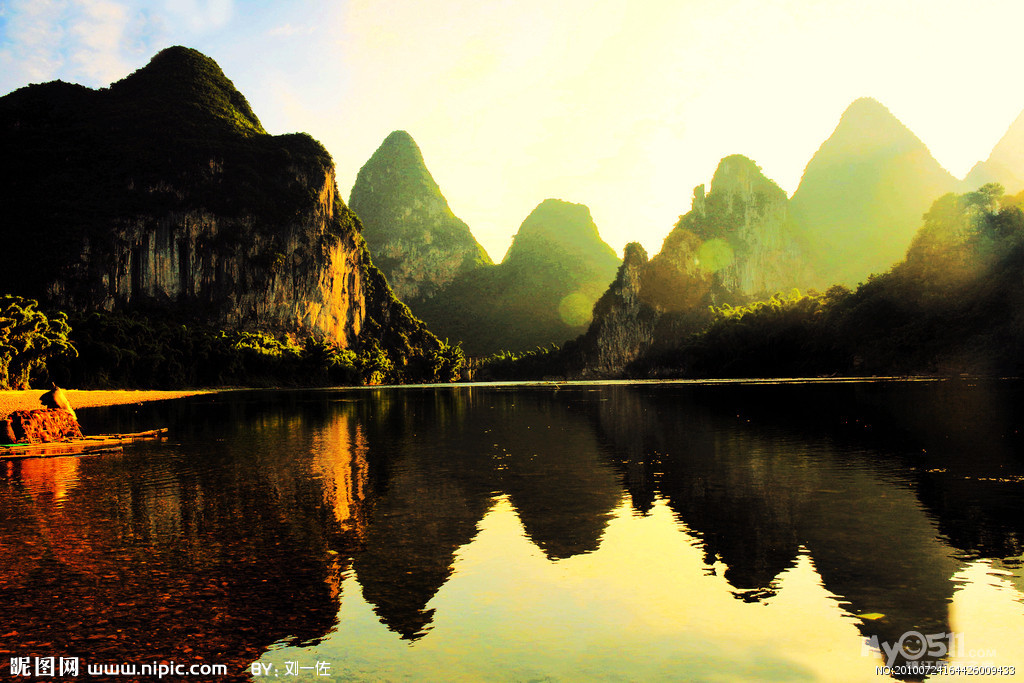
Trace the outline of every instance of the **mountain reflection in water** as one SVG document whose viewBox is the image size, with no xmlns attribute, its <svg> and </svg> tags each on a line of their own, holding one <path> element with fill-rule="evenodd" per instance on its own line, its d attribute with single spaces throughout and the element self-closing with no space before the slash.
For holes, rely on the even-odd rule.
<svg viewBox="0 0 1024 683">
<path fill-rule="evenodd" d="M 0 636 L 0 671 L 15 656 L 78 656 L 89 662 L 224 662 L 242 680 L 254 659 L 285 672 L 285 661 L 329 662 L 331 678 L 502 679 L 869 679 L 882 658 L 863 651 L 865 637 L 895 644 L 904 633 L 962 633 L 967 650 L 985 650 L 982 660 L 962 652 L 950 659 L 1024 665 L 1021 550 L 1024 494 L 1020 384 L 1005 382 L 869 382 L 790 384 L 582 384 L 527 386 L 472 386 L 291 392 L 239 392 L 151 405 L 80 411 L 87 432 L 171 426 L 172 441 L 131 448 L 121 455 L 0 462 L 0 602 L 7 622 Z"/>
</svg>

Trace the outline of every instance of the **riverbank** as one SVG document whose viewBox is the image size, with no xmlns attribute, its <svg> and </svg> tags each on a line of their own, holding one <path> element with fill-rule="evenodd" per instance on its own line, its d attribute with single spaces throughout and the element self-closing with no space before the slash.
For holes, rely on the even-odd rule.
<svg viewBox="0 0 1024 683">
<path fill-rule="evenodd" d="M 203 394 L 214 393 L 208 390 L 159 391 L 153 390 L 64 390 L 73 409 L 92 407 L 129 404 L 172 399 Z M 41 408 L 40 397 L 46 392 L 42 389 L 18 391 L 0 391 L 0 418 L 16 410 L 27 410 Z"/>
</svg>

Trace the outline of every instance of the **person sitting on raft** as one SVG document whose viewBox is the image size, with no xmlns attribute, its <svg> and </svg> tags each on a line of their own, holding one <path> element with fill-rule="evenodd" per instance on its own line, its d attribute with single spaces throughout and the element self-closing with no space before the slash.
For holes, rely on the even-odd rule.
<svg viewBox="0 0 1024 683">
<path fill-rule="evenodd" d="M 55 382 L 51 382 L 52 389 L 44 394 L 39 398 L 44 407 L 68 411 L 77 422 L 77 416 L 68 399 L 64 391 L 57 386 Z"/>
</svg>

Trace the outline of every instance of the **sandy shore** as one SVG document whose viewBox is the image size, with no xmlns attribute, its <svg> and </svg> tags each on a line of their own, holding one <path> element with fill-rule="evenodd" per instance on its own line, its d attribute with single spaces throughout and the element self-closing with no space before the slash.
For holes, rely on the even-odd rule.
<svg viewBox="0 0 1024 683">
<path fill-rule="evenodd" d="M 72 408 L 79 408 L 137 403 L 177 398 L 213 392 L 204 390 L 168 391 L 98 390 L 65 390 Z M 40 397 L 46 392 L 42 388 L 22 391 L 0 391 L 0 417 L 4 417 L 12 411 L 41 408 Z"/>
</svg>

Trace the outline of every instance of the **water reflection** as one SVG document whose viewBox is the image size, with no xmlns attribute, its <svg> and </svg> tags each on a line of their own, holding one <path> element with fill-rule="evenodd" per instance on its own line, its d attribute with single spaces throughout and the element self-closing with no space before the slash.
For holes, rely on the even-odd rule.
<svg viewBox="0 0 1024 683">
<path fill-rule="evenodd" d="M 778 419 L 764 420 L 749 409 L 756 401 L 738 403 L 743 409 L 710 411 L 647 391 L 620 391 L 601 411 L 599 423 L 606 437 L 630 457 L 621 466 L 641 502 L 655 494 L 664 497 L 682 522 L 702 539 L 707 564 L 720 560 L 726 565 L 725 577 L 744 600 L 759 600 L 774 594 L 775 577 L 794 564 L 802 548 L 810 554 L 826 589 L 839 597 L 851 615 L 885 615 L 862 620 L 861 632 L 894 644 L 908 630 L 928 634 L 949 632 L 947 605 L 955 587 L 950 578 L 959 567 L 951 549 L 939 539 L 936 525 L 907 483 L 877 453 L 812 438 L 786 429 Z M 642 419 L 645 443 L 637 444 L 634 426 Z M 701 401 L 725 399 L 707 391 Z M 628 475 L 638 471 L 644 473 L 637 482 Z M 799 405 L 787 401 L 787 410 L 799 410 Z"/>
<path fill-rule="evenodd" d="M 364 494 L 355 484 L 365 477 L 365 461 L 354 458 L 325 469 L 314 437 L 325 425 L 314 417 L 300 417 L 291 410 L 264 408 L 242 419 L 237 406 L 206 404 L 181 408 L 183 441 L 176 444 L 135 448 L 121 455 L 9 462 L 0 483 L 0 546 L 3 550 L 0 597 L 11 628 L 3 635 L 1 656 L 71 656 L 90 662 L 180 661 L 227 663 L 237 675 L 271 642 L 313 643 L 332 627 L 340 602 L 340 576 L 349 546 L 358 541 L 351 531 L 351 503 Z M 38 470 L 65 474 L 58 485 Z"/>
<path fill-rule="evenodd" d="M 168 660 L 225 663 L 241 679 L 256 658 L 277 664 L 306 655 L 331 659 L 338 677 L 503 678 L 674 677 L 685 671 L 697 678 L 829 678 L 830 662 L 844 661 L 852 679 L 873 677 L 878 659 L 860 654 L 864 637 L 895 643 L 908 630 L 928 634 L 963 630 L 1001 644 L 995 664 L 1014 664 L 1020 646 L 982 625 L 996 613 L 1005 633 L 1024 628 L 1020 563 L 1024 496 L 1019 385 L 1003 382 L 982 386 L 953 383 L 786 385 L 567 385 L 532 387 L 455 387 L 276 393 L 246 392 L 138 407 L 83 411 L 92 431 L 172 426 L 174 441 L 99 457 L 12 461 L 0 465 L 0 602 L 12 626 L 0 641 L 0 657 L 70 655 L 103 662 Z"/>
<path fill-rule="evenodd" d="M 364 595 L 387 625 L 405 638 L 416 639 L 427 631 L 433 612 L 424 607 L 451 576 L 455 550 L 474 539 L 479 523 L 499 493 L 507 494 L 532 540 L 553 560 L 597 549 L 604 526 L 622 494 L 612 468 L 603 460 L 595 435 L 585 417 L 549 395 L 525 397 L 513 392 L 482 392 L 441 390 L 414 393 L 379 391 L 355 406 L 374 454 L 380 457 L 376 480 L 378 493 L 368 518 L 365 546 L 353 562 Z"/>
</svg>

